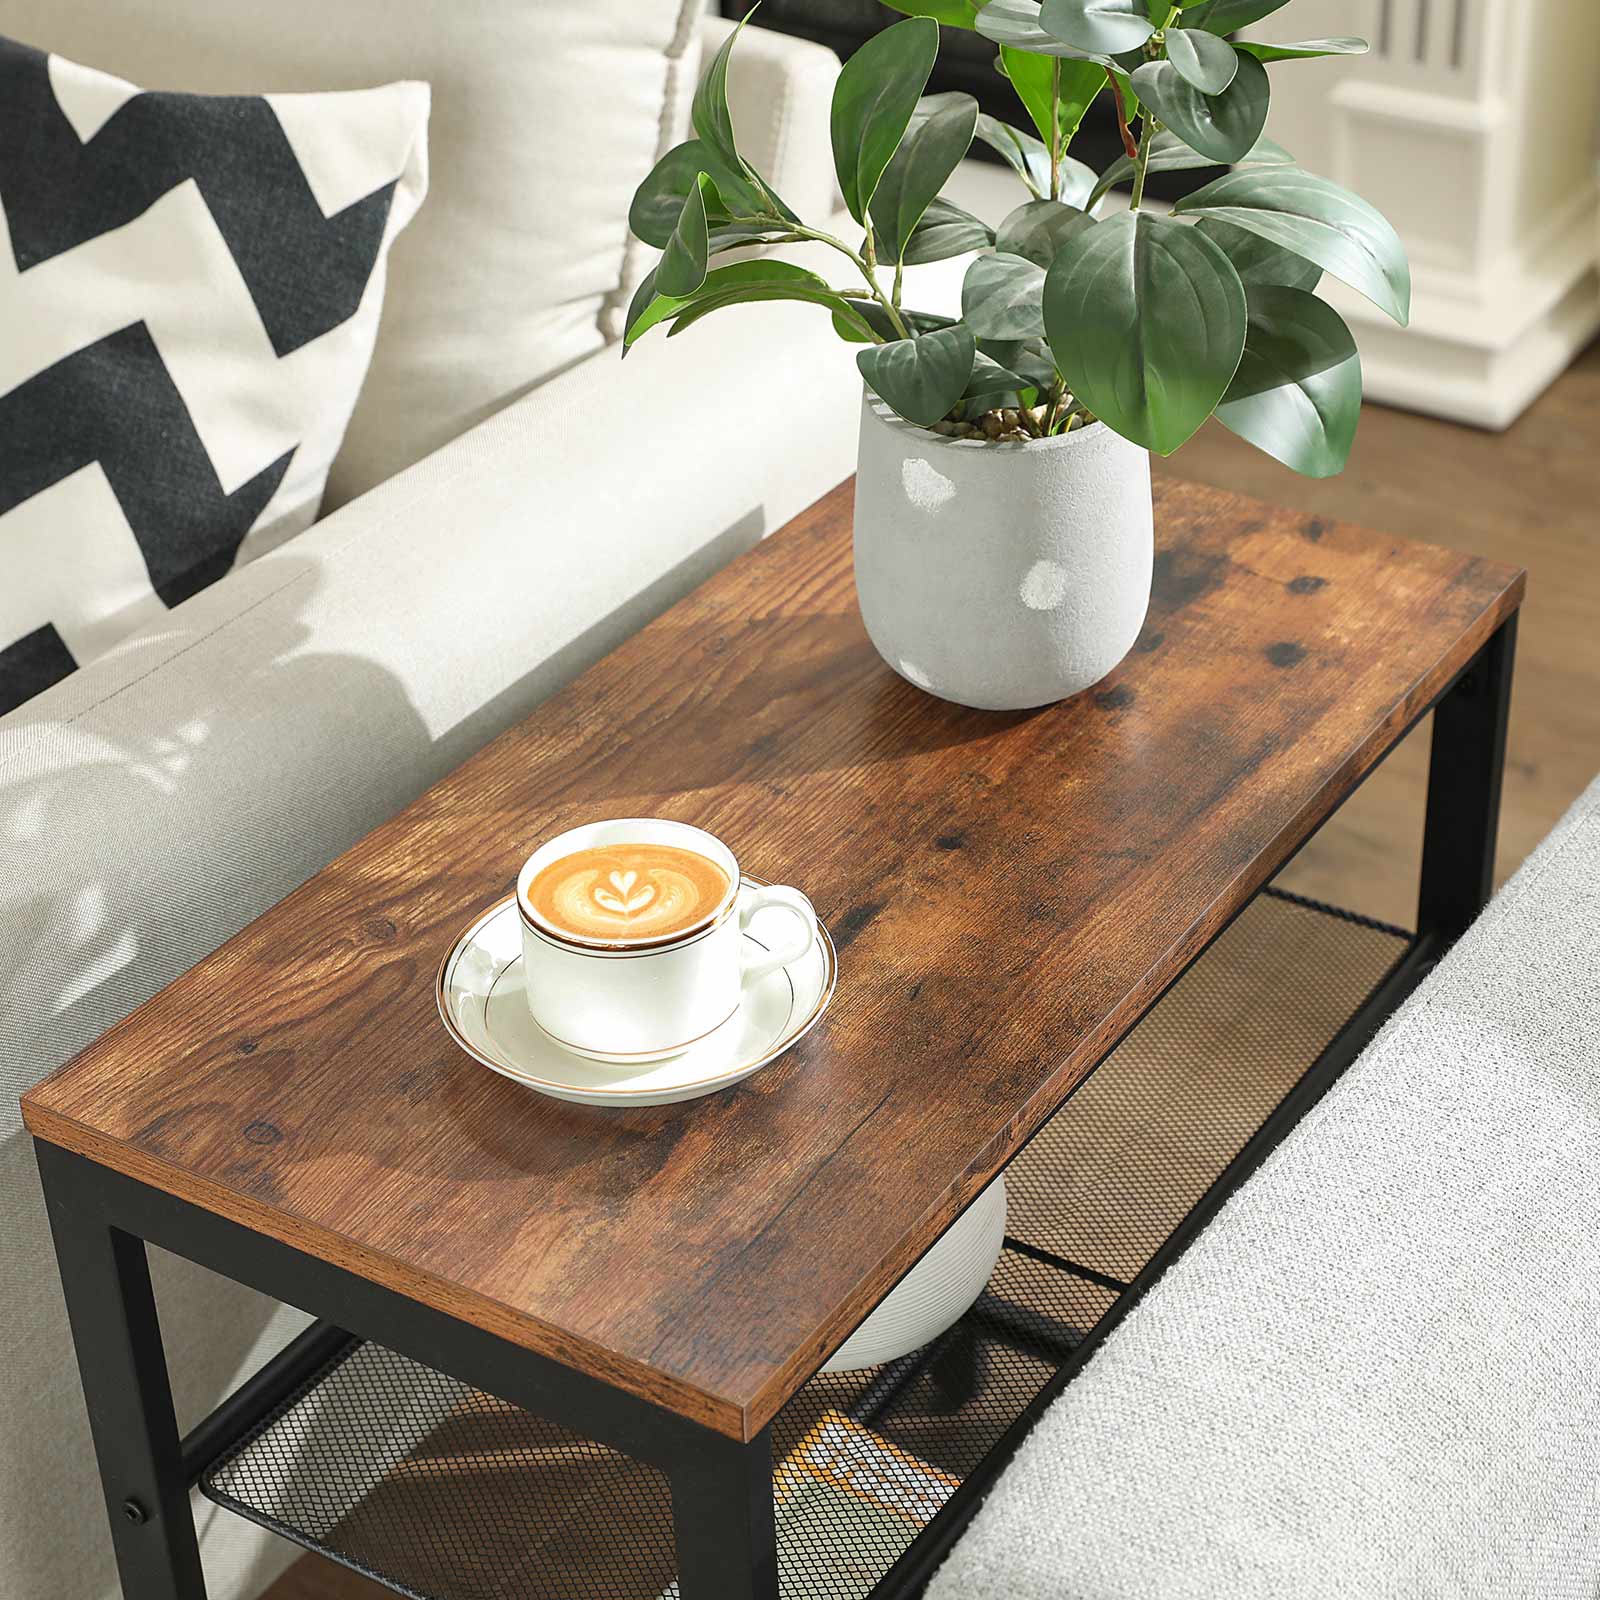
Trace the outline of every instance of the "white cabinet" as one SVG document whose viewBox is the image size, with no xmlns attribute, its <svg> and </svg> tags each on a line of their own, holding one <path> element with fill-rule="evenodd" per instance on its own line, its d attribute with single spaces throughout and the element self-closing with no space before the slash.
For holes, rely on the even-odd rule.
<svg viewBox="0 0 1600 1600">
<path fill-rule="evenodd" d="M 1594 0 L 1295 0 L 1250 31 L 1253 37 L 1283 41 L 1354 32 L 1373 41 L 1370 56 L 1277 64 L 1269 132 L 1294 152 L 1301 165 L 1332 177 L 1376 204 L 1398 228 L 1412 258 L 1415 294 L 1411 329 L 1402 333 L 1358 297 L 1329 282 L 1323 289 L 1349 317 L 1360 342 L 1370 397 L 1482 425 L 1501 428 L 1513 420 L 1600 328 L 1600 205 L 1597 201 L 1597 128 L 1600 124 L 1600 5 Z"/>
</svg>

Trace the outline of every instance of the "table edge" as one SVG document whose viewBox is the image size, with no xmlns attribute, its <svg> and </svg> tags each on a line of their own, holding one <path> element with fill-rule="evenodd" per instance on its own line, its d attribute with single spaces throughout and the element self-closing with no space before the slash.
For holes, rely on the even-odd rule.
<svg viewBox="0 0 1600 1600">
<path fill-rule="evenodd" d="M 310 1223 L 175 1166 L 135 1146 L 109 1137 L 50 1107 L 30 1101 L 31 1091 L 22 1100 L 24 1126 L 34 1140 L 53 1145 L 191 1205 L 388 1289 L 611 1387 L 745 1443 L 755 1435 L 744 1407 L 620 1353 L 563 1333 L 560 1329 L 484 1295 L 411 1267 L 318 1224 Z"/>
</svg>

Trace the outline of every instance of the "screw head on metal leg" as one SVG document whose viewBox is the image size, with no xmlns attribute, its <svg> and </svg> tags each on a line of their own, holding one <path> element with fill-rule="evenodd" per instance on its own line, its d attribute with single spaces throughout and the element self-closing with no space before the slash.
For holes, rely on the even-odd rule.
<svg viewBox="0 0 1600 1600">
<path fill-rule="evenodd" d="M 124 1501 L 122 1509 L 125 1519 L 135 1525 L 143 1525 L 147 1520 L 147 1513 L 142 1505 L 135 1499 L 130 1497 Z"/>
</svg>

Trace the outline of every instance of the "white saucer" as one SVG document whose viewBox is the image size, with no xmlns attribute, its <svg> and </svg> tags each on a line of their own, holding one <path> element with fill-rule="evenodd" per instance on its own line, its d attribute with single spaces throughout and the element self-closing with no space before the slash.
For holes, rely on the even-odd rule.
<svg viewBox="0 0 1600 1600">
<path fill-rule="evenodd" d="M 818 922 L 818 939 L 804 957 L 747 987 L 738 1013 L 714 1033 L 673 1058 L 639 1065 L 607 1064 L 585 1059 L 558 1045 L 534 1023 L 524 994 L 521 932 L 514 894 L 501 901 L 468 927 L 439 968 L 437 1005 L 447 1031 L 470 1056 L 511 1080 L 561 1100 L 596 1106 L 652 1106 L 684 1101 L 719 1091 L 758 1071 L 796 1043 L 824 1014 L 836 983 L 836 954 L 826 929 Z M 748 930 L 744 936 L 761 949 L 768 948 Z M 743 882 L 760 887 L 763 881 L 745 876 Z M 764 914 L 757 913 L 752 926 L 758 929 Z"/>
</svg>

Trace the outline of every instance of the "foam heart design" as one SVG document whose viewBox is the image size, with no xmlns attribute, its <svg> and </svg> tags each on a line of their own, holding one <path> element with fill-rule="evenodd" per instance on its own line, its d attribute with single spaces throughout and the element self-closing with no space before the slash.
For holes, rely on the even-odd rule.
<svg viewBox="0 0 1600 1600">
<path fill-rule="evenodd" d="M 610 889 L 597 885 L 593 891 L 594 900 L 603 909 L 612 913 L 627 916 L 647 907 L 656 897 L 655 885 L 644 885 L 636 895 L 632 891 L 638 879 L 637 871 L 611 871 L 609 878 Z"/>
</svg>

